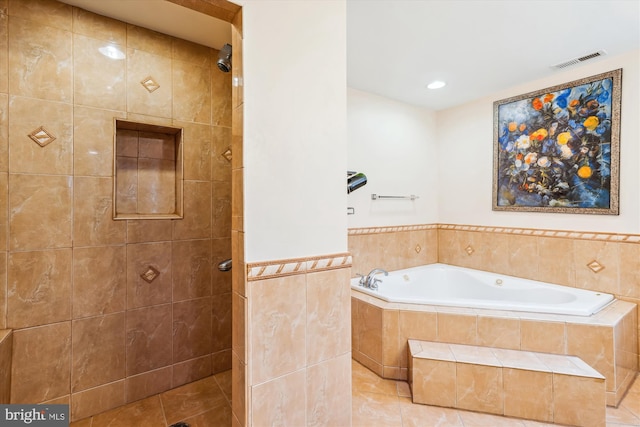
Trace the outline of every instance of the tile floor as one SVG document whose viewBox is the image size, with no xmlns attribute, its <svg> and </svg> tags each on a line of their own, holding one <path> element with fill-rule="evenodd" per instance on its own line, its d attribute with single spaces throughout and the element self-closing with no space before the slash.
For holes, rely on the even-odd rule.
<svg viewBox="0 0 640 427">
<path fill-rule="evenodd" d="M 458 410 L 415 404 L 411 403 L 409 387 L 406 382 L 383 379 L 353 360 L 352 367 L 352 413 L 353 427 L 511 427 L 542 427 L 548 424 Z M 181 421 L 188 423 L 191 427 L 231 427 L 231 371 L 226 371 L 146 399 L 71 424 L 72 427 L 165 427 Z M 636 380 L 618 408 L 607 408 L 607 427 L 640 426 L 640 378 Z"/>
</svg>

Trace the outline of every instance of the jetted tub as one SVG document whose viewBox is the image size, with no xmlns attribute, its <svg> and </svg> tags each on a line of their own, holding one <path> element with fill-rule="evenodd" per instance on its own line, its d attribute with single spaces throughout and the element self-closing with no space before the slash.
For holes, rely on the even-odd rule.
<svg viewBox="0 0 640 427">
<path fill-rule="evenodd" d="M 351 288 L 389 302 L 503 310 L 587 316 L 596 313 L 614 299 L 614 295 L 552 284 L 438 263 L 389 272 L 388 277 L 378 273 L 375 277 L 380 280 L 377 291 L 359 285 L 359 277 L 351 280 Z"/>
</svg>

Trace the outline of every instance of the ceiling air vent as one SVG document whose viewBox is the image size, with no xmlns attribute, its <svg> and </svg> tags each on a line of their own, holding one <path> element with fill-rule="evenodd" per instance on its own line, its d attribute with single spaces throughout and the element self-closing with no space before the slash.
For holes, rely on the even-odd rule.
<svg viewBox="0 0 640 427">
<path fill-rule="evenodd" d="M 563 69 L 573 65 L 593 59 L 602 56 L 606 55 L 606 50 L 599 50 L 599 51 L 592 53 L 576 58 L 560 63 L 551 66 L 551 68 L 556 69 Z"/>
</svg>

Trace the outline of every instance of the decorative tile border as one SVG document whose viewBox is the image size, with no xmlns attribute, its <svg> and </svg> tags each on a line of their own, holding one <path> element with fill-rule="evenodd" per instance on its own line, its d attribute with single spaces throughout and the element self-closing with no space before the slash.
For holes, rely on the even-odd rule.
<svg viewBox="0 0 640 427">
<path fill-rule="evenodd" d="M 585 232 L 562 230 L 554 230 L 500 227 L 446 224 L 427 224 L 423 225 L 416 225 L 392 227 L 380 227 L 358 228 L 348 229 L 348 236 L 372 234 L 437 229 L 442 230 L 468 231 L 475 232 L 488 232 L 531 236 L 544 237 L 552 237 L 578 239 L 585 240 L 594 240 L 633 243 L 640 243 L 640 234 L 634 234 L 603 233 L 597 232 Z"/>
<path fill-rule="evenodd" d="M 315 257 L 301 258 L 252 263 L 247 264 L 247 281 L 253 281 L 279 277 L 323 271 L 351 267 L 352 261 L 351 255 L 347 253 Z"/>
</svg>

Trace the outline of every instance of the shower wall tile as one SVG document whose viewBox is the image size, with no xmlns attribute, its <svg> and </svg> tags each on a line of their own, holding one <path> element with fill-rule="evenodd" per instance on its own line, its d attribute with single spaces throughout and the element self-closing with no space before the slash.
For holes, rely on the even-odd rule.
<svg viewBox="0 0 640 427">
<path fill-rule="evenodd" d="M 73 248 L 73 296 L 72 303 L 74 319 L 123 311 L 126 307 L 126 251 L 125 246 L 102 246 L 98 247 Z"/>
<path fill-rule="evenodd" d="M 232 293 L 227 293 L 212 297 L 212 318 L 213 322 L 212 335 L 212 352 L 218 352 L 232 347 Z"/>
<path fill-rule="evenodd" d="M 233 116 L 231 132 L 231 147 L 233 155 L 232 162 L 232 169 L 238 169 L 243 167 L 243 131 L 242 127 L 243 119 L 243 107 L 242 105 L 233 109 Z"/>
<path fill-rule="evenodd" d="M 8 5 L 8 11 L 10 16 L 21 17 L 27 19 L 46 19 L 47 25 L 64 30 L 71 31 L 72 27 L 72 6 L 52 0 L 33 0 L 29 1 L 19 0 L 9 0 Z"/>
<path fill-rule="evenodd" d="M 147 52 L 153 54 L 163 56 L 168 58 L 172 58 L 172 37 L 152 30 L 140 27 L 135 25 L 127 24 L 127 47 L 130 48 Z"/>
<path fill-rule="evenodd" d="M 126 220 L 127 228 L 127 243 L 133 243 L 156 242 L 171 240 L 172 230 L 172 221 L 146 220 Z"/>
<path fill-rule="evenodd" d="M 206 297 L 211 295 L 211 240 L 189 240 L 187 241 L 176 241 L 172 242 L 173 302 L 202 297 Z"/>
<path fill-rule="evenodd" d="M 16 96 L 10 96 L 9 101 L 9 159 L 11 164 L 10 173 L 23 173 L 71 175 L 73 171 L 73 106 L 69 104 Z M 32 140 L 28 135 L 42 127 L 55 138 L 52 142 L 43 147 Z M 37 115 L 32 113 L 38 111 Z"/>
<path fill-rule="evenodd" d="M 177 363 L 173 366 L 172 387 L 174 388 L 206 377 L 212 374 L 211 356 L 205 356 Z"/>
<path fill-rule="evenodd" d="M 127 246 L 127 308 L 129 309 L 166 303 L 171 302 L 172 284 L 171 242 L 158 242 L 160 243 L 132 244 Z M 160 273 L 150 284 L 140 276 L 147 272 L 151 267 Z"/>
<path fill-rule="evenodd" d="M 0 252 L 0 329 L 7 329 L 7 297 L 8 293 L 7 288 L 7 252 Z"/>
<path fill-rule="evenodd" d="M 231 369 L 232 363 L 232 352 L 230 348 L 228 348 L 222 351 L 212 353 L 211 357 L 212 373 L 215 374 Z"/>
<path fill-rule="evenodd" d="M 149 307 L 127 311 L 126 326 L 126 375 L 130 376 L 168 366 L 172 363 L 171 344 L 172 340 L 171 321 L 172 312 L 170 304 Z"/>
<path fill-rule="evenodd" d="M 130 112 L 152 116 L 168 118 L 172 117 L 172 99 L 173 95 L 172 86 L 172 60 L 168 58 L 138 50 L 127 48 L 127 111 Z M 140 82 L 150 77 L 160 86 L 151 93 Z"/>
<path fill-rule="evenodd" d="M 117 156 L 116 160 L 117 164 L 116 168 L 118 173 L 115 175 L 116 183 L 116 212 L 138 212 L 138 162 L 137 158 Z"/>
<path fill-rule="evenodd" d="M 137 194 L 138 198 L 137 203 L 137 213 L 146 214 L 171 214 L 176 212 L 176 191 L 175 187 L 176 177 L 176 165 L 175 160 L 166 160 L 154 158 L 144 158 L 140 157 L 137 162 L 138 163 L 137 180 Z"/>
<path fill-rule="evenodd" d="M 211 183 L 202 181 L 184 181 L 184 219 L 180 221 L 173 221 L 173 240 L 211 238 Z"/>
<path fill-rule="evenodd" d="M 74 104 L 114 110 L 126 110 L 126 82 L 125 78 L 126 62 L 124 57 L 126 49 L 123 44 L 118 44 L 80 35 L 74 34 Z M 123 57 L 115 57 L 119 52 Z"/>
<path fill-rule="evenodd" d="M 244 223 L 243 219 L 244 205 L 244 196 L 243 169 L 232 169 L 232 176 L 232 230 L 244 231 Z"/>
<path fill-rule="evenodd" d="M 234 356 L 239 362 L 246 366 L 248 348 L 247 343 L 248 339 L 247 332 L 247 316 L 248 314 L 247 299 L 236 292 L 233 292 L 232 297 L 232 349 Z"/>
<path fill-rule="evenodd" d="M 128 25 L 123 22 L 90 12 L 86 10 L 73 7 L 73 33 L 79 34 L 97 39 L 109 41 L 121 45 L 126 44 L 126 26 Z"/>
<path fill-rule="evenodd" d="M 72 32 L 42 24 L 42 20 L 50 18 L 40 12 L 22 19 L 14 16 L 9 19 L 9 90 L 11 94 L 34 98 L 38 98 L 56 101 L 73 102 L 73 77 Z M 16 2 L 12 2 L 9 9 L 11 14 Z"/>
<path fill-rule="evenodd" d="M 174 60 L 172 73 L 173 81 L 173 118 L 184 121 L 204 123 L 208 125 L 211 121 L 211 70 L 209 66 L 198 66 L 188 62 Z M 210 56 L 206 55 L 207 61 Z"/>
<path fill-rule="evenodd" d="M 8 29 L 7 0 L 0 0 L 0 93 L 8 93 Z"/>
<path fill-rule="evenodd" d="M 9 128 L 9 96 L 4 93 L 0 93 L 0 172 L 8 172 L 8 154 L 9 140 L 8 136 Z M 0 62 L 1 60 L 2 53 L 0 49 Z"/>
<path fill-rule="evenodd" d="M 72 422 L 109 410 L 122 405 L 125 403 L 125 381 L 121 380 L 71 395 L 70 417 Z"/>
<path fill-rule="evenodd" d="M 210 68 L 211 64 L 211 49 L 205 46 L 194 43 L 186 40 L 173 38 L 171 47 L 172 49 L 172 57 L 174 60 L 186 62 L 196 66 Z M 226 93 L 231 94 L 230 90 L 225 92 L 217 92 L 220 93 Z"/>
<path fill-rule="evenodd" d="M 8 248 L 8 231 L 9 233 L 8 224 L 8 208 L 9 204 L 8 195 L 8 183 L 9 177 L 7 173 L 0 172 L 0 251 L 6 251 Z"/>
<path fill-rule="evenodd" d="M 235 109 L 243 104 L 243 48 L 242 25 L 242 14 L 237 12 L 232 27 L 233 64 L 231 72 L 234 83 L 232 90 L 233 108 Z M 214 50 L 214 55 L 217 57 L 218 52 Z"/>
<path fill-rule="evenodd" d="M 229 182 L 214 181 L 212 184 L 212 199 L 213 203 L 212 214 L 212 238 L 231 238 L 232 200 L 231 187 Z"/>
<path fill-rule="evenodd" d="M 72 393 L 77 392 L 124 378 L 125 374 L 125 312 L 112 314 L 72 321 L 72 355 L 71 388 Z"/>
<path fill-rule="evenodd" d="M 180 362 L 211 353 L 211 334 L 212 330 L 211 297 L 196 299 L 187 301 L 179 302 L 173 304 L 173 363 Z"/>
<path fill-rule="evenodd" d="M 232 136 L 231 129 L 227 127 L 213 126 L 211 128 L 212 133 L 211 140 L 212 144 L 211 153 L 211 176 L 212 180 L 216 181 L 231 182 L 231 170 L 235 156 L 241 156 L 241 150 L 235 150 L 232 146 Z M 231 162 L 223 155 L 227 150 L 231 150 L 232 159 Z"/>
<path fill-rule="evenodd" d="M 230 93 L 232 89 L 232 80 L 231 73 L 225 73 L 215 70 L 211 72 L 211 114 L 212 112 L 211 123 L 214 126 L 220 126 L 231 127 L 232 123 L 232 103 L 231 99 L 227 97 L 213 96 L 213 94 L 224 93 Z M 217 51 L 215 58 L 217 61 Z"/>
<path fill-rule="evenodd" d="M 72 256 L 71 249 L 27 252 L 15 252 L 9 254 L 7 273 L 8 279 L 7 326 L 14 329 L 54 323 L 71 319 L 71 274 Z"/>
<path fill-rule="evenodd" d="M 232 292 L 232 271 L 223 272 L 218 269 L 218 264 L 223 261 L 230 258 L 231 250 L 231 239 L 229 238 L 224 239 L 214 238 L 212 242 L 213 251 L 211 261 L 212 295 L 217 295 Z M 239 263 L 238 258 L 232 258 L 234 263 Z"/>
<path fill-rule="evenodd" d="M 350 354 L 344 354 L 308 368 L 306 374 L 306 409 L 308 426 L 351 426 L 351 359 Z"/>
<path fill-rule="evenodd" d="M 143 158 L 165 160 L 176 161 L 176 155 L 175 138 L 171 135 L 167 135 L 156 132 L 139 132 L 138 137 L 138 157 Z"/>
<path fill-rule="evenodd" d="M 113 173 L 113 151 L 114 117 L 123 117 L 125 112 L 90 108 L 76 105 L 73 113 L 73 168 L 75 176 L 96 176 L 111 177 Z"/>
<path fill-rule="evenodd" d="M 113 221 L 112 191 L 113 187 L 112 178 L 100 177 L 75 177 L 74 182 L 74 216 L 73 229 L 75 246 L 93 246 L 125 243 L 126 223 L 122 221 Z"/>
<path fill-rule="evenodd" d="M 163 368 L 128 377 L 125 381 L 125 400 L 127 403 L 139 400 L 169 390 L 172 386 L 172 368 L 170 367 Z"/>
<path fill-rule="evenodd" d="M 13 334 L 13 351 L 11 403 L 37 403 L 61 397 L 69 394 L 70 375 L 71 337 L 71 322 L 62 322 L 34 328 L 15 330 Z"/>
<path fill-rule="evenodd" d="M 10 404 L 11 384 L 11 371 L 13 347 L 13 332 L 10 330 L 2 330 L 0 333 L 0 404 Z"/>
<path fill-rule="evenodd" d="M 576 240 L 574 243 L 574 261 L 576 278 L 575 283 L 575 287 L 591 290 L 596 290 L 614 294 L 620 294 L 619 268 L 620 264 L 619 243 L 613 242 L 607 242 L 582 240 Z M 595 260 L 605 268 L 597 273 L 595 273 L 586 265 Z"/>
<path fill-rule="evenodd" d="M 174 121 L 174 126 L 179 127 L 184 129 L 183 144 L 184 168 L 184 180 L 196 180 L 207 181 L 211 180 L 211 160 L 212 155 L 211 150 L 212 144 L 211 127 L 207 125 L 178 121 Z"/>
</svg>

